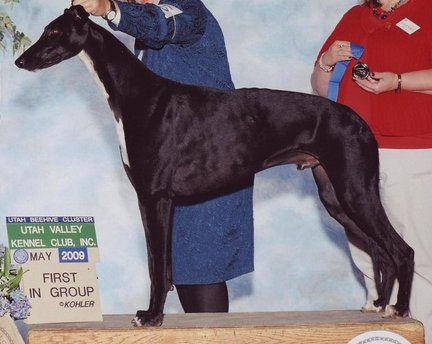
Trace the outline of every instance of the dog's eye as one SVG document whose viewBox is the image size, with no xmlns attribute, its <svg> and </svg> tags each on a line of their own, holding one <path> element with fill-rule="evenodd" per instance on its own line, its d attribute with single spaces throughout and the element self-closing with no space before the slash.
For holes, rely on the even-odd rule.
<svg viewBox="0 0 432 344">
<path fill-rule="evenodd" d="M 50 35 L 57 35 L 61 32 L 60 31 L 59 29 L 55 29 L 51 30 L 51 31 Z"/>
<path fill-rule="evenodd" d="M 60 34 L 60 30 L 56 28 L 52 28 L 54 29 L 50 29 L 46 30 L 46 35 L 50 37 L 56 36 Z"/>
</svg>

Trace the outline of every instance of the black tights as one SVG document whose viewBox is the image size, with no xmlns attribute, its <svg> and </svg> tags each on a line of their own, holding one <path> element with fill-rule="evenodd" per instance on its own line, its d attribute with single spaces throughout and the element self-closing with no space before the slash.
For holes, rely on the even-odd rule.
<svg viewBox="0 0 432 344">
<path fill-rule="evenodd" d="M 228 292 L 226 282 L 221 282 L 219 283 L 211 284 L 189 285 L 176 285 L 177 292 L 182 306 L 186 314 L 187 313 L 205 313 L 228 312 L 229 307 Z"/>
</svg>

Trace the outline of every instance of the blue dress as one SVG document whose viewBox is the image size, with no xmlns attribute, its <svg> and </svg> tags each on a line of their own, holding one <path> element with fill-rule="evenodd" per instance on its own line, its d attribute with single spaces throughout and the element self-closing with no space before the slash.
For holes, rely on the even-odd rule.
<svg viewBox="0 0 432 344">
<path fill-rule="evenodd" d="M 200 0 L 161 0 L 159 4 L 135 4 L 117 1 L 122 16 L 117 26 L 111 24 L 112 28 L 126 33 L 136 38 L 135 47 L 136 53 L 147 67 L 160 76 L 183 83 L 222 89 L 233 89 L 223 34 L 216 20 Z M 248 187 L 239 191 L 197 204 L 175 207 L 173 219 L 172 266 L 174 284 L 206 284 L 222 282 L 246 273 L 253 271 L 253 230 L 252 187 Z"/>
</svg>

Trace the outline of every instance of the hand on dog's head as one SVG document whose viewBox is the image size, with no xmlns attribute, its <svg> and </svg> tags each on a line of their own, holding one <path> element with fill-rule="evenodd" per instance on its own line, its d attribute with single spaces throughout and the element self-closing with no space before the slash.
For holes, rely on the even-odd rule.
<svg viewBox="0 0 432 344">
<path fill-rule="evenodd" d="M 76 6 L 72 6 L 64 11 L 65 14 L 67 14 L 71 15 L 73 19 L 80 22 L 84 22 L 88 20 L 89 16 L 89 15 L 80 4 Z"/>
</svg>

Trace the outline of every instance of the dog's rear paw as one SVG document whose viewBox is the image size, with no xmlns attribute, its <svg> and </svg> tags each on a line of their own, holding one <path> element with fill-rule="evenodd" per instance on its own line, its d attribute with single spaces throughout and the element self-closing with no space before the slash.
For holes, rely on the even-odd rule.
<svg viewBox="0 0 432 344">
<path fill-rule="evenodd" d="M 133 326 L 138 327 L 140 326 L 145 327 L 154 327 L 161 326 L 163 322 L 164 314 L 162 313 L 157 313 L 155 314 L 148 311 L 137 311 L 137 312 L 134 318 L 131 322 L 132 322 Z"/>
<path fill-rule="evenodd" d="M 388 305 L 385 310 L 385 312 L 383 316 L 383 318 L 387 318 L 391 319 L 402 318 L 406 317 L 409 315 L 409 311 L 407 310 L 398 310 L 397 307 L 398 306 Z"/>
<path fill-rule="evenodd" d="M 367 300 L 366 304 L 362 307 L 361 311 L 365 313 L 378 313 L 383 311 L 383 307 L 379 306 L 375 306 L 374 301 L 372 300 Z"/>
</svg>

